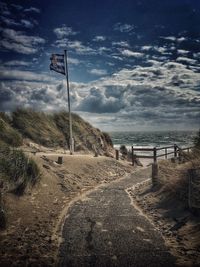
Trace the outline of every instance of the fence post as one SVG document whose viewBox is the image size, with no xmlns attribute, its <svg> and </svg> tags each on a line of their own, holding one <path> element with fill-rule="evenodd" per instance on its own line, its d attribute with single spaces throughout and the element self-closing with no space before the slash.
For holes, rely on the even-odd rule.
<svg viewBox="0 0 200 267">
<path fill-rule="evenodd" d="M 188 181 L 189 179 L 188 184 L 188 203 L 189 209 L 191 209 L 191 205 L 192 207 L 191 202 L 191 182 L 192 178 L 191 180 L 192 172 L 192 170 L 190 169 L 189 171 L 188 169 L 189 177 Z"/>
<path fill-rule="evenodd" d="M 118 149 L 114 150 L 116 151 L 116 160 L 119 160 L 119 150 Z"/>
<path fill-rule="evenodd" d="M 174 144 L 174 156 L 176 159 L 177 155 L 177 146 L 178 145 Z"/>
<path fill-rule="evenodd" d="M 63 157 L 62 156 L 58 156 L 57 164 L 58 162 L 58 164 L 62 164 L 63 162 Z"/>
<path fill-rule="evenodd" d="M 132 159 L 132 166 L 134 166 L 134 160 L 135 162 L 134 155 L 134 149 L 132 145 L 132 153 L 131 151 Z"/>
<path fill-rule="evenodd" d="M 167 147 L 165 150 L 165 159 L 167 159 Z"/>
<path fill-rule="evenodd" d="M 157 161 L 157 150 L 155 146 L 153 149 L 153 155 L 154 163 L 158 162 Z"/>
<path fill-rule="evenodd" d="M 152 163 L 152 182 L 153 186 L 157 185 L 158 183 L 158 166 L 157 162 L 153 162 L 155 163 Z"/>
</svg>

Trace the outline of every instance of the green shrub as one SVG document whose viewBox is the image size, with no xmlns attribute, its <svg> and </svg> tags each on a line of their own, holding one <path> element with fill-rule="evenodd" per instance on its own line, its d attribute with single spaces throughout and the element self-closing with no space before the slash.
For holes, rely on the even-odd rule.
<svg viewBox="0 0 200 267">
<path fill-rule="evenodd" d="M 0 174 L 3 179 L 8 183 L 9 190 L 14 193 L 18 195 L 19 195 L 23 194 L 28 184 L 33 185 L 34 185 L 39 178 L 40 177 L 40 173 L 39 169 L 37 165 L 33 160 L 28 158 L 24 153 L 24 152 L 20 150 L 16 150 L 9 148 L 9 146 L 2 142 L 0 142 Z"/>
</svg>

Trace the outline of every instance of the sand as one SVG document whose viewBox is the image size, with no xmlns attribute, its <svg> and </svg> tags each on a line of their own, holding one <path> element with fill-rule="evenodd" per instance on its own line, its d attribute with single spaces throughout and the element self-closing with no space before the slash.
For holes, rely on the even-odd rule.
<svg viewBox="0 0 200 267">
<path fill-rule="evenodd" d="M 91 190 L 100 184 L 107 183 L 122 177 L 134 169 L 129 163 L 122 162 L 120 163 L 111 158 L 105 157 L 95 157 L 92 155 L 82 155 L 56 154 L 52 152 L 50 153 L 44 153 L 28 154 L 40 165 L 41 175 L 41 179 L 37 185 L 33 188 L 29 188 L 25 194 L 21 197 L 14 196 L 13 194 L 7 193 L 3 196 L 5 204 L 7 219 L 7 229 L 0 232 L 0 258 L 1 266 L 54 266 L 57 258 L 57 252 L 61 239 L 62 224 L 68 207 L 77 197 L 84 196 L 85 192 Z M 63 156 L 63 165 L 56 163 L 58 156 Z"/>
<path fill-rule="evenodd" d="M 147 218 L 151 221 L 154 225 L 162 234 L 165 240 L 166 244 L 170 249 L 172 254 L 177 258 L 177 266 L 200 266 L 200 217 L 193 214 L 187 209 L 186 210 L 182 202 L 175 199 L 168 193 L 157 189 L 152 187 L 151 179 L 144 182 L 127 190 L 132 199 L 133 205 Z"/>
</svg>

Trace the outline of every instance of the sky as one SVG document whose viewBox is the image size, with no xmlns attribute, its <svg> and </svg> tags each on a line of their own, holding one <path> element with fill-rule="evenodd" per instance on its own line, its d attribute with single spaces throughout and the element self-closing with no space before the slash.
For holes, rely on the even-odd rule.
<svg viewBox="0 0 200 267">
<path fill-rule="evenodd" d="M 50 58 L 52 53 L 63 54 L 64 49 L 68 49 L 68 59 L 71 101 L 73 112 L 78 114 L 95 126 L 105 131 L 174 130 L 195 130 L 200 128 L 200 0 L 103 0 L 99 1 L 91 0 L 61 0 L 53 1 L 33 0 L 16 1 L 0 1 L 0 64 L 0 110 L 9 112 L 19 107 L 25 107 L 47 112 L 68 109 L 67 102 L 66 80 L 64 75 L 49 70 Z"/>
</svg>

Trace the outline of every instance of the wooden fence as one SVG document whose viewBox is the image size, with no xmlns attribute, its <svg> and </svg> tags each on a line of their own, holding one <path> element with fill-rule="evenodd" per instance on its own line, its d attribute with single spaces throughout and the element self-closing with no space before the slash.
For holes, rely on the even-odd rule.
<svg viewBox="0 0 200 267">
<path fill-rule="evenodd" d="M 156 163 L 158 158 L 164 157 L 166 159 L 170 156 L 168 155 L 173 155 L 174 158 L 180 157 L 181 156 L 181 152 L 186 151 L 189 153 L 193 147 L 181 148 L 174 144 L 174 145 L 163 147 L 144 148 L 137 148 L 132 146 L 132 162 L 134 166 L 135 158 L 140 158 L 153 159 L 153 162 Z M 137 152 L 151 152 L 151 155 L 144 155 L 136 153 Z M 160 152 L 162 153 L 157 153 Z"/>
</svg>

